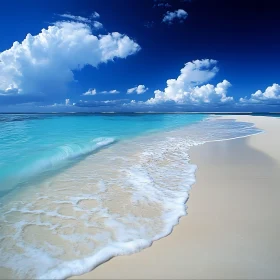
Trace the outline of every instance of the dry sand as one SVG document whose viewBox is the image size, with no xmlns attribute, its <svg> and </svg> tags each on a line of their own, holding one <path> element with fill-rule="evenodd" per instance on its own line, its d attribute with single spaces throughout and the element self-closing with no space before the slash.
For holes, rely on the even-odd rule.
<svg viewBox="0 0 280 280">
<path fill-rule="evenodd" d="M 183 217 L 170 235 L 154 243 L 151 247 L 133 255 L 117 257 L 98 267 L 92 272 L 73 278 L 78 279 L 200 279 L 280 279 L 280 244 L 279 240 L 280 232 L 280 188 L 279 184 L 280 178 L 280 119 L 264 117 L 238 116 L 226 116 L 237 120 L 254 122 L 258 128 L 265 129 L 265 133 L 246 138 L 220 142 L 215 142 L 192 148 L 190 152 L 191 162 L 199 166 L 196 175 L 197 181 L 194 185 L 187 203 L 188 209 L 188 215 Z"/>
</svg>

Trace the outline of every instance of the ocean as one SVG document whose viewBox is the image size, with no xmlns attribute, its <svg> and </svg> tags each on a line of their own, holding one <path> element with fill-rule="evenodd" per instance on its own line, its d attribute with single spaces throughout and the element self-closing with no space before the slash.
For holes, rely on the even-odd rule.
<svg viewBox="0 0 280 280">
<path fill-rule="evenodd" d="M 84 273 L 115 256 L 134 253 L 151 245 L 153 241 L 168 235 L 181 216 L 186 215 L 186 203 L 189 191 L 195 180 L 196 165 L 190 162 L 188 151 L 192 146 L 214 141 L 221 141 L 248 136 L 262 132 L 251 124 L 222 119 L 218 116 L 202 114 L 40 114 L 0 114 L 0 251 L 0 274 L 10 279 L 21 278 L 61 279 Z"/>
</svg>

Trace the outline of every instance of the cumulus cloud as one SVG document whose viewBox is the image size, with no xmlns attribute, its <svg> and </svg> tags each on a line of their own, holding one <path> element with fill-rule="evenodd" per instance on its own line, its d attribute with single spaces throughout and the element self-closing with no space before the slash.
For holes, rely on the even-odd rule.
<svg viewBox="0 0 280 280">
<path fill-rule="evenodd" d="M 96 95 L 97 93 L 96 89 L 89 89 L 88 91 L 82 94 L 83 95 L 85 96 Z"/>
<path fill-rule="evenodd" d="M 233 101 L 233 98 L 227 96 L 227 90 L 231 85 L 226 79 L 216 85 L 206 84 L 205 83 L 214 77 L 218 71 L 216 60 L 206 59 L 202 60 L 196 60 L 186 63 L 177 79 L 171 79 L 167 80 L 167 86 L 164 91 L 158 90 L 155 91 L 155 97 L 148 100 L 146 103 L 150 105 L 168 102 L 173 102 L 177 104 L 188 104 L 192 105 L 211 104 L 224 104 Z"/>
<path fill-rule="evenodd" d="M 240 98 L 240 103 L 263 103 L 267 104 L 268 103 L 280 103 L 280 85 L 276 83 L 273 84 L 273 85 L 266 88 L 264 92 L 263 92 L 260 90 L 258 90 L 248 98 L 247 97 L 243 98 Z"/>
<path fill-rule="evenodd" d="M 138 85 L 138 86 L 131 88 L 127 90 L 127 94 L 138 93 L 136 94 L 141 94 L 145 93 L 148 89 L 149 88 L 145 87 L 145 85 Z"/>
<path fill-rule="evenodd" d="M 163 20 L 161 21 L 168 24 L 172 24 L 175 20 L 180 20 L 178 21 L 182 23 L 188 16 L 188 14 L 185 10 L 181 9 L 179 9 L 173 12 L 168 11 L 164 16 Z"/>
<path fill-rule="evenodd" d="M 47 96 L 57 96 L 57 94 L 64 91 L 70 83 L 75 81 L 73 71 L 82 69 L 86 65 L 96 67 L 100 64 L 112 61 L 117 58 L 123 58 L 136 53 L 140 50 L 140 46 L 126 35 L 115 32 L 104 35 L 93 36 L 90 24 L 80 21 L 79 22 L 73 21 L 56 22 L 55 24 L 43 30 L 37 35 L 28 34 L 24 40 L 20 43 L 16 41 L 11 48 L 0 53 L 0 93 L 5 95 L 18 94 L 43 94 Z"/>
</svg>

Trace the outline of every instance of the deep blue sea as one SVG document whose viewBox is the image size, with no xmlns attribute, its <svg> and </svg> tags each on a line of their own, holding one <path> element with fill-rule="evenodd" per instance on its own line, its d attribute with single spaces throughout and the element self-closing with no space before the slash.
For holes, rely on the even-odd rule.
<svg viewBox="0 0 280 280">
<path fill-rule="evenodd" d="M 186 203 L 189 191 L 195 180 L 196 165 L 190 164 L 188 152 L 191 147 L 213 141 L 220 141 L 252 135 L 262 132 L 251 124 L 204 114 L 36 114 L 0 114 L 0 274 L 9 279 L 21 278 L 62 279 L 87 272 L 114 256 L 133 253 L 151 245 L 153 241 L 168 235 L 181 216 L 186 215 Z"/>
</svg>

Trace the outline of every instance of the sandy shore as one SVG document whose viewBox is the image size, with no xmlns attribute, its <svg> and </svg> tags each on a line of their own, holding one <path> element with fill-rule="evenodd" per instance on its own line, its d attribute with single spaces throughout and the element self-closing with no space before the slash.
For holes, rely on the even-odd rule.
<svg viewBox="0 0 280 280">
<path fill-rule="evenodd" d="M 98 267 L 93 271 L 87 274 L 72 278 L 79 279 L 182 279 L 280 279 L 280 244 L 279 240 L 280 232 L 280 205 L 279 201 L 280 193 L 280 150 L 279 146 L 280 134 L 280 119 L 263 117 L 239 116 L 234 116 L 237 120 L 254 122 L 258 128 L 265 129 L 265 133 L 246 138 L 220 142 L 208 143 L 202 146 L 192 148 L 190 152 L 191 162 L 199 166 L 196 175 L 197 181 L 192 189 L 188 203 L 188 215 L 182 218 L 171 234 L 167 237 L 155 242 L 152 246 L 139 253 L 128 256 L 117 257 Z"/>
</svg>

